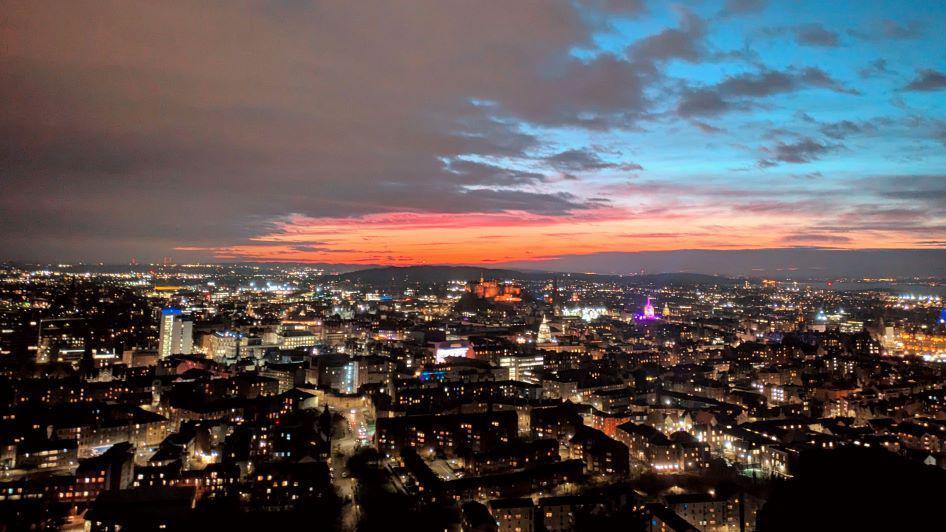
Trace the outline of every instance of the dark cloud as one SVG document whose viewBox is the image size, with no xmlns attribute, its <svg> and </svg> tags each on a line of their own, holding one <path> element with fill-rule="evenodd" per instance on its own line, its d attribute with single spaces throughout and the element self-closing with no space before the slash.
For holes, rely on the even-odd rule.
<svg viewBox="0 0 946 532">
<path fill-rule="evenodd" d="M 764 0 L 727 0 L 720 14 L 723 16 L 731 16 L 762 11 L 766 6 L 767 2 Z"/>
<path fill-rule="evenodd" d="M 815 212 L 822 211 L 825 207 L 824 201 L 815 199 L 808 200 L 784 201 L 770 200 L 761 200 L 735 205 L 734 210 L 738 212 L 751 212 L 761 214 L 771 214 L 788 215 L 797 214 L 800 212 Z"/>
<path fill-rule="evenodd" d="M 775 37 L 790 36 L 798 45 L 831 48 L 839 47 L 841 45 L 839 33 L 826 28 L 822 25 L 817 23 L 810 23 L 801 25 L 787 26 L 779 26 L 763 28 L 760 33 L 766 36 Z"/>
<path fill-rule="evenodd" d="M 856 95 L 861 94 L 857 89 L 847 88 L 835 80 L 823 70 L 818 68 L 806 68 L 801 70 L 798 79 L 800 83 L 806 86 L 813 86 L 831 90 L 836 92 Z"/>
<path fill-rule="evenodd" d="M 809 123 L 817 123 L 816 119 L 807 113 L 803 111 L 795 111 L 795 117 L 804 122 Z"/>
<path fill-rule="evenodd" d="M 501 100 L 501 108 L 508 113 L 534 123 L 550 125 L 576 125 L 591 128 L 605 128 L 629 125 L 639 117 L 647 103 L 644 93 L 645 82 L 638 68 L 628 62 L 609 55 L 602 55 L 589 62 L 572 59 L 565 64 L 526 82 L 537 84 L 531 89 L 525 86 L 519 87 Z"/>
<path fill-rule="evenodd" d="M 914 238 L 941 239 L 946 232 L 946 175 L 936 174 L 912 175 L 879 175 L 855 180 L 850 183 L 850 189 L 858 191 L 868 201 L 854 205 L 832 222 L 818 228 L 825 231 L 876 231 L 897 232 L 910 235 Z"/>
<path fill-rule="evenodd" d="M 838 223 L 834 224 L 830 223 L 816 225 L 812 229 L 834 233 L 855 232 L 894 233 L 910 239 L 936 239 L 946 232 L 946 224 L 940 223 L 932 223 L 927 219 L 918 214 L 916 218 L 900 221 L 871 220 L 870 216 L 854 216 L 847 220 L 850 224 Z"/>
<path fill-rule="evenodd" d="M 810 67 L 799 70 L 777 71 L 765 70 L 755 74 L 743 74 L 727 78 L 716 86 L 719 93 L 726 96 L 745 97 L 766 97 L 776 94 L 796 91 L 812 87 L 821 88 L 844 93 L 855 93 L 850 89 L 846 88 L 819 68 Z"/>
<path fill-rule="evenodd" d="M 680 9 L 680 25 L 676 28 L 668 28 L 654 35 L 641 39 L 630 46 L 628 50 L 629 55 L 633 60 L 645 63 L 666 61 L 672 59 L 677 59 L 693 63 L 698 62 L 705 58 L 707 54 L 703 40 L 706 30 L 706 25 L 704 21 L 690 11 Z"/>
<path fill-rule="evenodd" d="M 891 39 L 912 39 L 918 37 L 922 34 L 923 24 L 918 21 L 913 21 L 902 23 L 889 19 L 880 20 L 880 33 L 885 37 Z"/>
<path fill-rule="evenodd" d="M 691 120 L 690 123 L 701 131 L 705 133 L 712 134 L 721 133 L 725 132 L 725 130 L 702 121 L 696 120 Z"/>
<path fill-rule="evenodd" d="M 732 109 L 734 105 L 724 100 L 716 91 L 710 90 L 687 90 L 681 96 L 676 109 L 677 114 L 683 117 L 704 116 L 717 116 Z"/>
<path fill-rule="evenodd" d="M 879 119 L 860 121 L 855 121 L 845 120 L 822 124 L 820 128 L 821 132 L 826 136 L 835 139 L 843 139 L 849 136 L 865 133 L 872 133 L 877 131 L 879 125 L 889 125 L 889 119 Z"/>
<path fill-rule="evenodd" d="M 809 137 L 804 137 L 794 142 L 777 142 L 775 145 L 764 150 L 769 156 L 759 162 L 761 166 L 770 166 L 780 163 L 806 163 L 820 158 L 824 155 L 837 148 L 839 146 L 819 142 Z"/>
<path fill-rule="evenodd" d="M 815 233 L 807 232 L 805 233 L 796 233 L 782 238 L 781 240 L 787 244 L 795 243 L 820 244 L 829 244 L 833 243 L 838 244 L 848 243 L 853 240 L 846 236 L 827 233 Z"/>
<path fill-rule="evenodd" d="M 946 146 L 946 123 L 939 122 L 938 125 L 934 126 L 933 133 L 932 131 L 933 138 L 945 146 Z"/>
<path fill-rule="evenodd" d="M 316 244 L 293 244 L 291 247 L 294 251 L 302 253 L 350 253 L 355 250 L 342 249 L 334 248 Z M 274 241 L 276 242 L 270 242 L 274 245 L 278 245 L 282 242 Z M 257 241 L 256 245 L 259 245 L 260 241 Z"/>
<path fill-rule="evenodd" d="M 734 109 L 744 109 L 752 106 L 745 99 L 770 97 L 777 94 L 788 93 L 810 88 L 820 88 L 848 94 L 857 94 L 857 91 L 845 87 L 819 68 L 810 67 L 802 69 L 791 69 L 783 71 L 769 70 L 732 76 L 726 78 L 714 86 L 695 89 L 685 89 L 682 93 L 676 110 L 678 115 L 685 117 L 702 116 L 715 116 Z"/>
<path fill-rule="evenodd" d="M 946 146 L 946 120 L 924 115 L 911 115 L 901 121 L 901 125 L 913 135 L 916 139 L 931 140 Z"/>
<path fill-rule="evenodd" d="M 796 174 L 792 176 L 794 177 L 806 179 L 819 179 L 824 177 L 823 173 L 819 171 L 812 172 L 808 172 L 803 174 Z"/>
<path fill-rule="evenodd" d="M 716 89 L 721 94 L 728 96 L 739 96 L 762 97 L 769 96 L 774 94 L 795 91 L 799 86 L 799 80 L 797 76 L 787 72 L 771 71 L 764 71 L 757 74 L 745 74 L 729 77 L 717 85 Z"/>
<path fill-rule="evenodd" d="M 580 0 L 578 3 L 584 7 L 597 11 L 609 14 L 632 15 L 639 15 L 647 11 L 646 1 L 642 0 Z"/>
<path fill-rule="evenodd" d="M 453 175 L 457 184 L 461 186 L 478 186 L 511 187 L 534 184 L 545 180 L 545 176 L 539 173 L 517 170 L 489 164 L 460 159 L 449 162 L 447 166 L 449 173 Z"/>
<path fill-rule="evenodd" d="M 458 141 L 457 150 L 473 153 L 486 153 L 505 156 L 517 156 L 529 150 L 537 147 L 540 143 L 535 136 L 521 132 L 512 124 L 500 121 L 482 113 L 476 113 L 471 116 L 466 116 L 458 119 L 457 128 L 450 136 Z"/>
<path fill-rule="evenodd" d="M 863 68 L 859 70 L 860 77 L 866 79 L 895 73 L 889 68 L 887 61 L 881 57 L 870 62 Z"/>
<path fill-rule="evenodd" d="M 555 168 L 562 171 L 579 172 L 593 170 L 611 169 L 612 168 L 630 171 L 643 169 L 641 165 L 635 163 L 617 164 L 602 160 L 598 155 L 590 151 L 582 149 L 571 149 L 556 154 L 544 160 Z"/>
<path fill-rule="evenodd" d="M 464 212 L 468 210 L 470 204 L 478 206 L 477 211 L 484 212 L 521 211 L 547 215 L 560 215 L 564 213 L 578 211 L 606 204 L 606 200 L 601 199 L 581 200 L 568 193 L 536 193 L 517 190 L 477 189 L 464 191 L 461 195 L 455 197 L 455 204 L 444 204 L 442 210 L 446 212 Z"/>
<path fill-rule="evenodd" d="M 870 179 L 862 185 L 886 198 L 900 200 L 928 202 L 935 205 L 939 213 L 946 213 L 946 175 L 907 175 L 892 177 L 879 177 Z"/>
<path fill-rule="evenodd" d="M 900 22 L 889 19 L 883 19 L 873 22 L 864 28 L 852 29 L 848 31 L 849 35 L 868 41 L 897 40 L 904 40 L 917 38 L 921 36 L 924 26 L 921 22 L 917 21 Z"/>
<path fill-rule="evenodd" d="M 905 90 L 912 91 L 937 91 L 946 89 L 946 75 L 938 71 L 930 69 L 925 69 L 918 72 L 914 80 L 905 86 Z"/>
<path fill-rule="evenodd" d="M 583 10 L 640 13 L 641 2 L 589 2 L 578 10 L 572 2 L 432 2 L 392 4 L 384 1 L 227 3 L 130 1 L 114 4 L 80 1 L 5 6 L 0 71 L 0 162 L 5 190 L 0 196 L 0 241 L 5 257 L 42 258 L 74 256 L 124 259 L 131 255 L 164 254 L 177 245 L 236 244 L 267 229 L 272 220 L 291 212 L 313 217 L 350 216 L 393 211 L 497 212 L 505 209 L 560 215 L 600 204 L 568 194 L 534 192 L 544 176 L 489 161 L 532 157 L 542 143 L 519 126 L 521 122 L 603 128 L 632 124 L 647 105 L 640 67 L 606 54 L 591 60 L 575 60 L 568 51 L 588 41 L 592 29 Z"/>
<path fill-rule="evenodd" d="M 819 24 L 807 24 L 794 28 L 794 33 L 797 43 L 805 45 L 827 47 L 836 47 L 840 44 L 838 34 L 825 28 Z"/>
<path fill-rule="evenodd" d="M 572 149 L 561 152 L 546 159 L 548 163 L 557 168 L 565 170 L 583 170 L 607 168 L 611 165 L 603 161 L 595 154 L 585 150 L 579 149 Z"/>
</svg>

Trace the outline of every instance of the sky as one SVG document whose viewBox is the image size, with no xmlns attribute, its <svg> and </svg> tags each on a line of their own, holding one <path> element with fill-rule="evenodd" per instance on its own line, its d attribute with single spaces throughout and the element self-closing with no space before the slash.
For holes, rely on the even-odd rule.
<svg viewBox="0 0 946 532">
<path fill-rule="evenodd" d="M 196 261 L 299 261 L 364 264 L 537 264 L 565 257 L 670 250 L 946 248 L 946 52 L 941 33 L 946 20 L 946 1 L 736 0 L 677 2 L 596 0 L 260 1 L 0 1 L 0 259 L 30 261 Z"/>
</svg>

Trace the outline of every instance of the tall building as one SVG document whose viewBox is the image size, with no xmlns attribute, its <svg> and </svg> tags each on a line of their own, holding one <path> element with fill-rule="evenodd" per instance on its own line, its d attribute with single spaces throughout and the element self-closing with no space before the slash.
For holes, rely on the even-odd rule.
<svg viewBox="0 0 946 532">
<path fill-rule="evenodd" d="M 551 329 L 546 316 L 543 314 L 543 319 L 539 327 L 536 342 L 539 344 L 543 344 L 552 342 L 553 338 L 552 339 Z"/>
<path fill-rule="evenodd" d="M 158 356 L 162 359 L 175 354 L 191 354 L 193 345 L 193 324 L 189 319 L 185 319 L 180 309 L 166 308 L 161 310 Z"/>
</svg>

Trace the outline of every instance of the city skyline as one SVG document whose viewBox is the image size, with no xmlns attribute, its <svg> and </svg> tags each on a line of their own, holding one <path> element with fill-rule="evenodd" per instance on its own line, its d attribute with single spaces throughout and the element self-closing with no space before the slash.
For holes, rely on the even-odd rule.
<svg viewBox="0 0 946 532">
<path fill-rule="evenodd" d="M 0 0 L 0 493 L 0 530 L 284 530 L 506 532 L 768 532 L 781 531 L 934 529 L 946 480 L 946 167 L 946 0 L 162 0 Z"/>
<path fill-rule="evenodd" d="M 0 113 L 5 192 L 0 201 L 0 260 L 126 262 L 137 260 L 290 261 L 363 264 L 548 264 L 563 257 L 683 250 L 806 249 L 944 249 L 946 230 L 946 149 L 946 61 L 935 31 L 946 15 L 944 3 L 927 3 L 922 15 L 895 2 L 797 3 L 750 0 L 687 3 L 581 1 L 540 3 L 350 3 L 268 2 L 209 6 L 200 2 L 12 4 L 5 11 L 0 92 L 8 103 Z"/>
</svg>

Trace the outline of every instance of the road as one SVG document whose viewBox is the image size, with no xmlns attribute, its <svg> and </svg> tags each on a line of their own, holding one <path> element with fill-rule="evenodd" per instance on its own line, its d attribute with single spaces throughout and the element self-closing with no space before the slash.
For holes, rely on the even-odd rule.
<svg viewBox="0 0 946 532">
<path fill-rule="evenodd" d="M 357 411 L 340 412 L 348 422 L 348 428 L 343 436 L 338 438 L 333 438 L 332 445 L 331 466 L 334 473 L 334 484 L 340 497 L 351 502 L 342 507 L 341 525 L 343 530 L 355 530 L 359 519 L 359 511 L 355 495 L 357 483 L 354 479 L 350 477 L 346 465 L 348 460 L 361 445 L 368 443 L 367 426 L 362 413 Z"/>
</svg>

